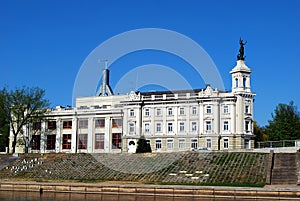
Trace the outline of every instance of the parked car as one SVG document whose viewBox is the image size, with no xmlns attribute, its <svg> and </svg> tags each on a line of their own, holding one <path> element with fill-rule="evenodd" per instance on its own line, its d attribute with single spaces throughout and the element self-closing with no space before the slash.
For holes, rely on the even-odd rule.
<svg viewBox="0 0 300 201">
<path fill-rule="evenodd" d="M 205 147 L 198 147 L 197 148 L 193 148 L 190 150 L 196 152 L 200 151 L 209 150 Z"/>
</svg>

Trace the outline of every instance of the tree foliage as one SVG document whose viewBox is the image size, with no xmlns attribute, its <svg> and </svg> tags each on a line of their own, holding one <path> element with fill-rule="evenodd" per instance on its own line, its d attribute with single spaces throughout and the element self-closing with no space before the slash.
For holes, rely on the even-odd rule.
<svg viewBox="0 0 300 201">
<path fill-rule="evenodd" d="M 144 136 L 141 136 L 137 143 L 137 146 L 136 153 L 150 153 L 152 152 L 150 144 L 147 143 L 147 141 Z"/>
<path fill-rule="evenodd" d="M 14 90 L 9 91 L 5 88 L 2 89 L 0 93 L 1 101 L 4 103 L 0 105 L 0 112 L 5 120 L 10 126 L 13 135 L 12 144 L 12 152 L 15 153 L 15 148 L 17 143 L 18 135 L 23 133 L 23 127 L 28 124 L 38 121 L 40 121 L 50 104 L 48 100 L 44 98 L 45 92 L 44 90 L 37 87 L 27 88 L 29 87 L 23 87 L 21 88 L 17 88 Z M 30 142 L 30 136 L 20 135 L 24 138 L 22 140 L 26 147 Z"/>
<path fill-rule="evenodd" d="M 277 141 L 278 140 L 293 140 L 300 139 L 300 114 L 297 110 L 297 108 L 294 104 L 292 100 L 289 104 L 277 104 L 276 108 L 272 114 L 272 120 L 268 121 L 269 125 L 265 128 L 269 136 L 269 140 Z"/>
</svg>

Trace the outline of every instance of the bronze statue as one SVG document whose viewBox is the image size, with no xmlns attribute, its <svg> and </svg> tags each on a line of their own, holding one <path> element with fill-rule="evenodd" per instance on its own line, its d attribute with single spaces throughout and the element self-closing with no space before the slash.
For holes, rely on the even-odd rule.
<svg viewBox="0 0 300 201">
<path fill-rule="evenodd" d="M 244 41 L 240 38 L 239 42 L 240 44 L 239 54 L 237 55 L 237 59 L 240 60 L 245 60 L 244 53 L 244 45 L 246 45 L 247 41 L 246 42 L 242 42 Z"/>
</svg>

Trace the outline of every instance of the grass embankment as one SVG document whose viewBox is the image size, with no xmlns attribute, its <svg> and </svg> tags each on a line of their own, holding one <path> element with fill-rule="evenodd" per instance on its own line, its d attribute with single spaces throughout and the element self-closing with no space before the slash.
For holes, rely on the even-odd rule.
<svg viewBox="0 0 300 201">
<path fill-rule="evenodd" d="M 230 186 L 246 186 L 259 187 L 264 186 L 266 178 L 266 171 L 268 155 L 260 153 L 237 153 L 215 152 L 205 152 L 201 153 L 191 152 L 181 152 L 177 153 L 129 154 L 28 154 L 21 154 L 18 159 L 0 170 L 0 175 L 2 179 L 13 180 L 26 180 L 42 182 L 49 181 L 105 182 L 130 182 L 152 184 L 193 185 Z"/>
</svg>

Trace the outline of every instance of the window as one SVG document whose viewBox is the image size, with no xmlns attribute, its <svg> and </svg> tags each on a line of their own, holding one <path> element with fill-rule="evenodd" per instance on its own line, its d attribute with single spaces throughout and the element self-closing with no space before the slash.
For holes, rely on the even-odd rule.
<svg viewBox="0 0 300 201">
<path fill-rule="evenodd" d="M 170 117 L 173 113 L 172 108 L 168 108 L 168 114 Z"/>
<path fill-rule="evenodd" d="M 162 114 L 161 108 L 157 108 L 156 110 L 156 114 L 157 116 L 161 116 Z"/>
<path fill-rule="evenodd" d="M 228 121 L 224 121 L 223 128 L 224 131 L 228 131 L 229 129 L 229 122 Z"/>
<path fill-rule="evenodd" d="M 228 105 L 224 105 L 223 108 L 223 112 L 224 114 L 228 114 L 229 113 L 229 109 Z"/>
<path fill-rule="evenodd" d="M 206 141 L 206 148 L 211 148 L 212 146 L 212 140 L 209 138 L 207 138 Z"/>
<path fill-rule="evenodd" d="M 192 107 L 192 115 L 196 115 L 197 113 L 197 107 Z"/>
<path fill-rule="evenodd" d="M 184 115 L 185 113 L 184 108 L 180 108 L 180 115 Z"/>
<path fill-rule="evenodd" d="M 184 122 L 180 122 L 179 125 L 179 131 L 182 132 L 184 131 Z"/>
<path fill-rule="evenodd" d="M 224 138 L 224 149 L 228 149 L 229 145 L 229 139 L 228 138 Z"/>
<path fill-rule="evenodd" d="M 243 87 L 245 90 L 246 86 L 246 78 L 244 76 L 243 81 Z"/>
<path fill-rule="evenodd" d="M 250 113 L 250 109 L 249 105 L 246 105 L 245 108 L 245 113 L 248 114 Z"/>
<path fill-rule="evenodd" d="M 212 129 L 212 125 L 211 121 L 206 121 L 206 131 L 211 131 Z"/>
<path fill-rule="evenodd" d="M 173 130 L 173 124 L 174 123 L 170 122 L 168 124 L 168 132 L 172 132 Z"/>
<path fill-rule="evenodd" d="M 245 123 L 245 130 L 247 131 L 251 131 L 251 122 L 248 120 L 246 120 Z"/>
<path fill-rule="evenodd" d="M 41 122 L 33 122 L 32 129 L 35 130 L 41 130 Z"/>
<path fill-rule="evenodd" d="M 47 135 L 47 143 L 46 147 L 47 145 L 46 149 L 49 150 L 54 150 L 55 148 L 56 135 Z"/>
<path fill-rule="evenodd" d="M 121 139 L 121 133 L 112 133 L 112 149 L 121 149 L 122 145 L 121 144 L 122 140 Z"/>
<path fill-rule="evenodd" d="M 63 129 L 71 129 L 72 127 L 72 121 L 63 121 Z"/>
<path fill-rule="evenodd" d="M 186 143 L 185 139 L 179 139 L 178 142 L 178 148 L 181 149 L 185 149 L 186 145 Z"/>
<path fill-rule="evenodd" d="M 79 125 L 78 125 L 80 129 L 84 129 L 88 128 L 88 120 L 86 119 L 82 119 L 80 120 L 79 121 Z"/>
<path fill-rule="evenodd" d="M 133 123 L 129 123 L 129 133 L 134 133 L 135 129 L 135 125 L 134 127 L 135 124 Z"/>
<path fill-rule="evenodd" d="M 197 131 L 197 122 L 192 122 L 192 131 Z"/>
<path fill-rule="evenodd" d="M 96 133 L 95 136 L 95 149 L 104 149 L 104 133 Z"/>
<path fill-rule="evenodd" d="M 235 87 L 238 88 L 238 78 L 236 78 L 235 81 Z"/>
<path fill-rule="evenodd" d="M 56 128 L 56 121 L 48 121 L 47 126 L 48 129 L 51 130 L 55 130 Z"/>
<path fill-rule="evenodd" d="M 150 116 L 150 109 L 149 108 L 145 108 L 145 116 Z"/>
<path fill-rule="evenodd" d="M 71 134 L 63 134 L 63 149 L 71 149 Z"/>
<path fill-rule="evenodd" d="M 191 139 L 191 148 L 197 148 L 198 146 L 198 140 L 196 139 Z"/>
<path fill-rule="evenodd" d="M 122 128 L 122 119 L 112 119 L 112 128 Z"/>
<path fill-rule="evenodd" d="M 156 123 L 156 132 L 162 132 L 161 125 L 161 123 Z"/>
<path fill-rule="evenodd" d="M 155 142 L 155 146 L 156 150 L 158 150 L 162 148 L 162 140 L 158 139 L 156 139 Z"/>
<path fill-rule="evenodd" d="M 105 126 L 105 119 L 103 118 L 99 118 L 101 119 L 96 119 L 95 122 L 95 128 L 104 128 Z"/>
<path fill-rule="evenodd" d="M 32 150 L 40 150 L 40 135 L 33 135 L 32 137 L 32 141 L 31 146 Z"/>
<path fill-rule="evenodd" d="M 206 108 L 206 113 L 212 113 L 212 108 L 209 104 Z"/>
<path fill-rule="evenodd" d="M 174 140 L 172 139 L 167 139 L 167 149 L 169 149 L 169 150 L 174 148 Z"/>
<path fill-rule="evenodd" d="M 129 116 L 134 117 L 135 113 L 134 115 L 134 109 L 130 109 L 130 113 Z"/>
<path fill-rule="evenodd" d="M 87 149 L 87 143 L 88 135 L 86 134 L 79 134 L 78 149 Z"/>
<path fill-rule="evenodd" d="M 150 124 L 149 123 L 145 123 L 145 131 L 146 133 L 150 132 Z"/>
</svg>

